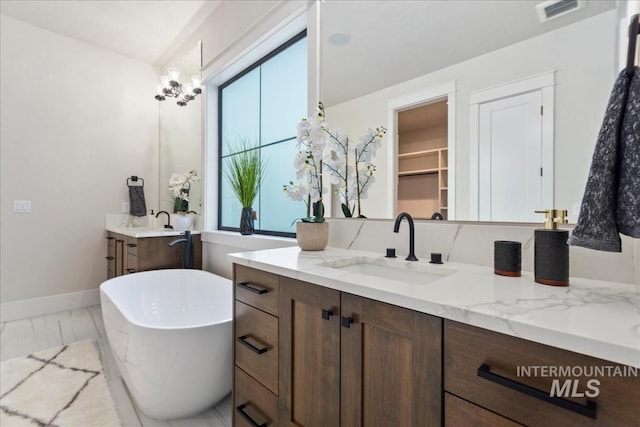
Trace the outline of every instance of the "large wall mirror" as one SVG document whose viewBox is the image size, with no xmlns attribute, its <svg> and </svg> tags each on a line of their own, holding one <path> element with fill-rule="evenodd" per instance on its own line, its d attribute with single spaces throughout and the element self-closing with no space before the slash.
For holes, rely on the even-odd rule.
<svg viewBox="0 0 640 427">
<path fill-rule="evenodd" d="M 197 170 L 199 179 L 203 176 L 201 156 L 202 151 L 201 140 L 201 125 L 202 113 L 201 102 L 202 96 L 199 96 L 184 106 L 179 106 L 174 98 L 168 98 L 160 103 L 160 170 L 159 184 L 160 192 L 159 197 L 160 205 L 159 209 L 173 212 L 174 206 L 169 190 L 169 181 L 173 173 L 185 174 L 192 170 Z M 199 41 L 182 59 L 172 66 L 180 70 L 182 82 L 188 82 L 194 74 L 200 76 L 201 62 L 201 45 Z M 202 181 L 194 183 L 189 190 L 189 209 L 202 215 Z"/>
<path fill-rule="evenodd" d="M 326 123 L 358 139 L 368 128 L 382 125 L 389 129 L 374 160 L 377 178 L 363 203 L 363 214 L 370 218 L 391 218 L 404 209 L 419 218 L 428 218 L 439 211 L 445 219 L 520 222 L 539 221 L 532 210 L 555 207 L 568 210 L 570 223 L 576 220 L 596 140 L 617 71 L 618 18 L 617 1 L 584 1 L 578 9 L 552 17 L 542 17 L 534 1 L 327 1 L 322 3 L 321 97 L 326 107 Z M 332 201 L 332 215 L 342 217 L 339 201 Z"/>
</svg>

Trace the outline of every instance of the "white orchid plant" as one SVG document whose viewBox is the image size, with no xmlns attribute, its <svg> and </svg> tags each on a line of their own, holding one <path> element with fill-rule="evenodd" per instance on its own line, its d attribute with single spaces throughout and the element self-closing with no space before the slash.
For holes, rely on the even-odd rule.
<svg viewBox="0 0 640 427">
<path fill-rule="evenodd" d="M 174 203 L 174 212 L 184 212 L 188 210 L 189 192 L 191 183 L 199 181 L 198 172 L 194 170 L 192 170 L 187 173 L 173 173 L 169 181 L 169 191 Z"/>
<path fill-rule="evenodd" d="M 356 144 L 340 130 L 331 130 L 325 121 L 325 113 L 323 103 L 319 102 L 316 116 L 299 121 L 297 138 L 299 149 L 294 164 L 297 172 L 298 184 L 291 182 L 283 187 L 291 200 L 304 200 L 308 195 L 307 206 L 307 215 L 309 219 L 311 202 L 322 204 L 322 166 L 326 167 L 331 174 L 331 183 L 338 187 L 336 191 L 340 197 L 342 210 L 345 217 L 352 217 L 357 210 L 357 216 L 361 218 L 361 200 L 366 199 L 369 187 L 375 182 L 374 174 L 377 167 L 371 162 L 381 144 L 381 140 L 388 129 L 382 127 L 368 129 Z"/>
<path fill-rule="evenodd" d="M 292 201 L 305 201 L 307 210 L 306 217 L 302 218 L 302 222 L 324 222 L 324 215 L 323 194 L 327 191 L 323 186 L 322 170 L 323 164 L 323 154 L 328 139 L 322 127 L 323 118 L 319 111 L 316 116 L 301 120 L 297 127 L 297 146 L 298 150 L 294 159 L 297 183 L 291 181 L 283 186 L 286 194 Z"/>
<path fill-rule="evenodd" d="M 331 183 L 338 186 L 337 192 L 340 198 L 342 211 L 345 217 L 353 217 L 357 208 L 357 216 L 362 218 L 361 209 L 361 200 L 367 198 L 369 188 L 375 181 L 376 166 L 371 162 L 381 144 L 381 140 L 387 131 L 383 126 L 373 129 L 369 128 L 354 146 L 353 141 L 340 130 L 330 130 L 326 125 L 323 129 L 331 141 L 329 145 L 330 150 L 325 159 L 325 165 L 331 174 Z M 324 108 L 321 102 L 319 107 L 324 117 Z"/>
</svg>

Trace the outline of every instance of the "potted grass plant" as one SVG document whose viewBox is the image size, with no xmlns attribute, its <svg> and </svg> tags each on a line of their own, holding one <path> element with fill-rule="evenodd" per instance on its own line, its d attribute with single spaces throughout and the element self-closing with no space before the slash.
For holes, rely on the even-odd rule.
<svg viewBox="0 0 640 427">
<path fill-rule="evenodd" d="M 255 216 L 252 207 L 257 196 L 263 179 L 265 174 L 266 166 L 261 158 L 258 146 L 249 144 L 246 140 L 242 140 L 239 145 L 240 151 L 236 154 L 230 156 L 225 159 L 224 168 L 223 170 L 225 178 L 236 195 L 242 207 L 240 222 L 240 233 L 243 235 L 250 235 L 254 233 L 254 220 Z"/>
</svg>

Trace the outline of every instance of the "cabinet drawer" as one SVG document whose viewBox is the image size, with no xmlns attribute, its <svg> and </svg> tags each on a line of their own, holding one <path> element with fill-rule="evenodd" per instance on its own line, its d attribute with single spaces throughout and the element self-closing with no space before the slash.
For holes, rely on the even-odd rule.
<svg viewBox="0 0 640 427">
<path fill-rule="evenodd" d="M 274 426 L 278 425 L 278 400 L 276 396 L 253 379 L 240 369 L 236 367 L 234 378 L 234 404 L 233 423 L 235 427 L 254 427 L 255 425 L 268 426 Z"/>
<path fill-rule="evenodd" d="M 459 398 L 448 393 L 445 393 L 445 427 L 517 427 L 522 425 L 501 416 Z"/>
<path fill-rule="evenodd" d="M 591 372 L 596 368 L 629 370 L 624 366 L 561 349 L 450 321 L 445 321 L 444 357 L 445 363 L 445 390 L 462 398 L 520 423 L 532 426 L 636 426 L 640 417 L 640 377 L 601 375 Z M 557 371 L 575 368 L 582 370 L 583 376 L 561 376 Z M 556 391 L 566 386 L 565 391 L 550 398 L 553 383 Z M 589 409 L 587 399 L 596 405 L 595 411 Z M 590 379 L 600 383 L 588 386 Z M 596 419 L 587 415 L 595 413 Z"/>
<path fill-rule="evenodd" d="M 237 299 L 250 305 L 273 315 L 278 316 L 279 287 L 279 278 L 277 275 L 253 269 L 245 266 L 235 265 L 234 272 L 235 294 Z"/>
<path fill-rule="evenodd" d="M 137 272 L 138 271 L 137 264 L 137 256 L 127 252 L 126 261 L 127 259 L 124 274 L 128 274 Z"/>
<path fill-rule="evenodd" d="M 132 255 L 137 257 L 137 253 L 138 239 L 134 238 L 128 237 L 126 242 L 127 252 L 127 253 Z"/>
<path fill-rule="evenodd" d="M 235 359 L 237 365 L 252 376 L 275 394 L 278 394 L 278 318 L 236 300 L 235 305 Z"/>
</svg>

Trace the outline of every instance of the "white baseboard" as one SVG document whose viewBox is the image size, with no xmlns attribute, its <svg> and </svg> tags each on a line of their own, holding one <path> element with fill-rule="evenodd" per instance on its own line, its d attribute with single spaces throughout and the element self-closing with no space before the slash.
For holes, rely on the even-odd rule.
<svg viewBox="0 0 640 427">
<path fill-rule="evenodd" d="M 0 321 L 4 322 L 37 316 L 100 304 L 99 288 L 94 289 L 50 296 L 17 301 L 0 304 Z"/>
</svg>

